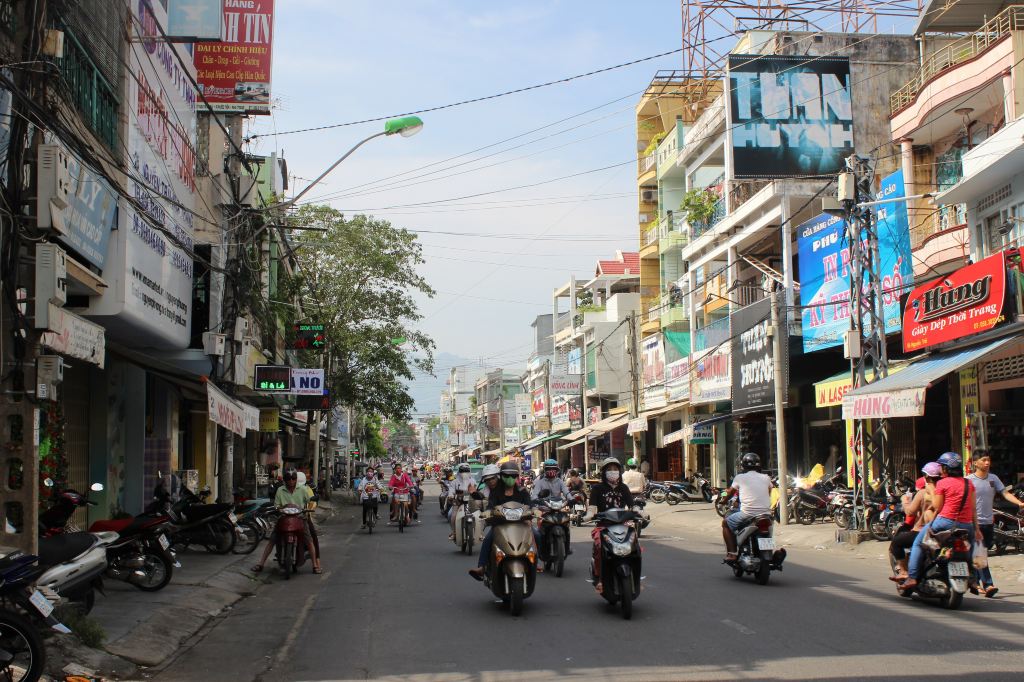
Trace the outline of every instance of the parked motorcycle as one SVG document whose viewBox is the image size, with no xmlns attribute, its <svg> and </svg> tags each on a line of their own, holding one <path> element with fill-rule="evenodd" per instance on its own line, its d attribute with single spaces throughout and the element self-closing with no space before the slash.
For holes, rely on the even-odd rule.
<svg viewBox="0 0 1024 682">
<path fill-rule="evenodd" d="M 595 515 L 596 524 L 600 530 L 601 542 L 600 565 L 599 569 L 602 585 L 601 596 L 613 605 L 619 604 L 624 620 L 632 617 L 633 601 L 639 597 L 641 589 L 641 560 L 642 556 L 636 524 L 641 519 L 634 511 L 623 509 L 610 509 Z M 591 582 L 596 584 L 592 558 L 591 563 Z"/>
<path fill-rule="evenodd" d="M 916 594 L 923 598 L 936 599 L 945 608 L 953 610 L 959 607 L 968 588 L 968 581 L 971 575 L 970 559 L 971 541 L 970 533 L 963 529 L 952 529 L 935 533 L 929 532 L 929 536 L 922 544 L 926 558 L 922 578 L 913 590 L 904 590 L 897 586 L 898 593 L 902 596 L 909 598 Z M 890 554 L 890 561 L 894 576 L 900 572 L 895 559 Z"/>
<path fill-rule="evenodd" d="M 632 511 L 637 515 L 635 526 L 638 538 L 642 535 L 642 531 L 650 524 L 650 515 L 645 513 L 646 501 L 643 497 L 635 496 L 633 499 Z"/>
<path fill-rule="evenodd" d="M 649 481 L 645 491 L 645 496 L 652 501 L 659 504 L 665 502 L 667 498 L 668 486 L 660 482 Z"/>
<path fill-rule="evenodd" d="M 0 629 L 0 676 L 5 680 L 28 682 L 39 680 L 45 668 L 46 652 L 40 630 L 47 628 L 65 634 L 72 632 L 54 616 L 54 604 L 43 593 L 31 586 L 45 570 L 38 564 L 36 556 L 16 551 L 0 559 Z"/>
<path fill-rule="evenodd" d="M 695 473 L 688 480 L 667 482 L 666 502 L 673 506 L 685 501 L 692 502 L 709 502 L 713 501 L 712 487 L 708 479 Z"/>
<path fill-rule="evenodd" d="M 545 490 L 540 493 L 541 503 L 539 509 L 541 515 L 539 528 L 541 539 L 539 550 L 546 571 L 553 570 L 556 577 L 562 577 L 564 569 L 564 564 L 569 548 L 569 515 L 567 511 L 568 501 L 563 498 L 551 499 L 549 490 Z"/>
<path fill-rule="evenodd" d="M 1024 518 L 1018 513 L 1009 513 L 998 508 L 993 510 L 993 553 L 1005 553 L 1009 547 L 1013 547 L 1019 552 L 1024 546 Z"/>
<path fill-rule="evenodd" d="M 532 519 L 535 513 L 529 507 L 515 502 L 507 502 L 485 513 L 483 517 L 493 528 L 493 547 L 484 572 L 484 582 L 494 595 L 508 605 L 510 615 L 517 616 L 521 614 L 524 600 L 532 595 L 536 582 L 536 551 L 532 529 Z"/>
<path fill-rule="evenodd" d="M 738 554 L 735 560 L 723 561 L 731 567 L 736 577 L 740 578 L 745 574 L 753 574 L 759 585 L 765 585 L 769 582 L 771 571 L 776 570 L 781 571 L 785 555 L 785 549 L 776 549 L 775 540 L 773 536 L 773 520 L 771 514 L 762 514 L 753 519 L 749 524 L 739 530 L 736 538 Z"/>
<path fill-rule="evenodd" d="M 154 488 L 154 502 L 147 508 L 148 512 L 161 512 L 169 516 L 173 525 L 170 538 L 173 547 L 183 550 L 192 545 L 199 545 L 214 553 L 226 554 L 232 551 L 237 541 L 237 516 L 233 513 L 231 504 L 223 503 L 206 504 L 203 499 L 209 496 L 209 489 L 205 488 L 197 495 L 183 485 L 178 502 L 173 502 L 166 490 L 161 479 Z"/>
</svg>

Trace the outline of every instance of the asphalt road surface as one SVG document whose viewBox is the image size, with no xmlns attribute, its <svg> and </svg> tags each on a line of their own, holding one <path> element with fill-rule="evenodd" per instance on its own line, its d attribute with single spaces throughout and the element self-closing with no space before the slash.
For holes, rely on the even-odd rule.
<svg viewBox="0 0 1024 682">
<path fill-rule="evenodd" d="M 279 578 L 217 621 L 156 676 L 156 680 L 269 681 L 375 679 L 428 680 L 588 680 L 833 679 L 958 679 L 965 680 L 1024 679 L 1024 597 L 1021 583 L 1004 584 L 1000 600 L 967 597 L 960 611 L 948 612 L 935 605 L 897 598 L 882 564 L 835 552 L 791 551 L 783 573 L 773 573 L 769 586 L 758 586 L 750 577 L 738 581 L 721 561 L 721 538 L 685 528 L 685 521 L 651 526 L 644 540 L 644 591 L 634 605 L 633 620 L 625 621 L 597 595 L 587 580 L 589 528 L 573 529 L 574 554 L 568 558 L 564 578 L 543 574 L 521 617 L 513 618 L 465 571 L 475 563 L 447 540 L 448 526 L 438 513 L 436 484 L 428 483 L 421 523 L 400 534 L 395 527 L 378 526 L 373 536 L 359 530 L 358 507 L 338 503 L 339 512 L 327 525 L 322 546 L 325 575 L 316 577 L 306 570 L 288 582 Z"/>
</svg>

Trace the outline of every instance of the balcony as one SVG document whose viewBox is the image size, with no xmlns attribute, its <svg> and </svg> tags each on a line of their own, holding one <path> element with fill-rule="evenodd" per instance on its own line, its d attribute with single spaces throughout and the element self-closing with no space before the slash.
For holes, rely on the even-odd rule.
<svg viewBox="0 0 1024 682">
<path fill-rule="evenodd" d="M 729 340 L 729 317 L 724 317 L 697 330 L 693 338 L 693 353 L 698 353 L 710 349 L 725 343 Z"/>
<path fill-rule="evenodd" d="M 674 248 L 680 248 L 689 242 L 689 235 L 686 230 L 686 223 L 682 216 L 672 214 L 671 219 L 667 217 L 659 222 L 658 228 L 659 236 L 659 254 L 662 254 Z"/>
<path fill-rule="evenodd" d="M 1024 29 L 1024 6 L 1011 6 L 985 22 L 976 32 L 942 48 L 925 59 L 917 75 L 909 82 L 890 96 L 890 110 L 893 115 L 913 102 L 924 87 L 931 79 L 946 71 L 976 58 L 1014 31 Z"/>
<path fill-rule="evenodd" d="M 105 145 L 112 150 L 116 150 L 119 101 L 112 86 L 105 80 L 85 49 L 66 27 L 62 27 L 65 35 L 63 58 L 57 60 L 60 72 L 69 91 L 71 100 L 89 127 Z"/>
<path fill-rule="evenodd" d="M 700 221 L 695 221 L 690 225 L 691 229 L 691 238 L 695 239 L 714 228 L 716 224 L 726 217 L 726 206 L 724 201 L 720 199 L 716 204 L 711 217 L 706 220 Z"/>
<path fill-rule="evenodd" d="M 964 212 L 962 224 L 955 224 L 960 217 L 955 209 L 962 209 L 963 205 L 944 207 L 925 222 L 911 228 L 911 246 L 913 257 L 913 267 L 915 279 L 931 279 L 938 273 L 944 272 L 962 266 L 970 252 L 968 231 Z"/>
<path fill-rule="evenodd" d="M 682 121 L 676 121 L 676 125 L 659 145 L 656 152 L 657 164 L 657 176 L 660 180 L 670 171 L 676 168 L 676 164 L 679 153 L 683 146 L 683 140 L 685 136 L 685 128 Z"/>
<path fill-rule="evenodd" d="M 660 312 L 659 320 L 661 328 L 665 328 L 674 325 L 684 326 L 688 331 L 689 327 L 689 321 L 688 308 L 685 301 L 680 293 L 678 294 L 666 294 L 661 297 L 659 302 Z"/>
<path fill-rule="evenodd" d="M 657 162 L 657 153 L 654 151 L 638 159 L 638 177 L 641 177 L 655 169 Z"/>
</svg>

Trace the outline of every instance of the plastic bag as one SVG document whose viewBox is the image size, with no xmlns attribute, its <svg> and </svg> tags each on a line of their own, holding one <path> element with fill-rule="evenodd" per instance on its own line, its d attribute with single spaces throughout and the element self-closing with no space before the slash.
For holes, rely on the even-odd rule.
<svg viewBox="0 0 1024 682">
<path fill-rule="evenodd" d="M 979 542 L 974 545 L 973 560 L 973 564 L 976 569 L 985 569 L 988 565 L 988 550 L 984 542 Z"/>
</svg>

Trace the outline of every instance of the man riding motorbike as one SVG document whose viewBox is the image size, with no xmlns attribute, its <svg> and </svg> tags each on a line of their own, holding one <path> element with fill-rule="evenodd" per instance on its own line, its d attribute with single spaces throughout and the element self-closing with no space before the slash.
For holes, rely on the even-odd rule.
<svg viewBox="0 0 1024 682">
<path fill-rule="evenodd" d="M 740 503 L 739 510 L 724 518 L 722 523 L 723 535 L 726 547 L 726 561 L 735 561 L 737 557 L 736 533 L 751 522 L 759 515 L 771 513 L 771 491 L 773 487 L 771 478 L 760 471 L 761 467 L 760 457 L 756 453 L 748 452 L 740 457 L 739 464 L 742 472 L 736 476 L 727 491 L 727 498 L 739 493 Z"/>
<path fill-rule="evenodd" d="M 362 517 L 362 529 L 367 528 L 367 521 L 371 513 L 375 513 L 377 508 L 382 482 L 377 479 L 374 468 L 369 467 L 359 485 L 358 491 L 363 510 Z"/>
<path fill-rule="evenodd" d="M 484 468 L 484 480 L 490 489 L 487 502 L 487 509 L 490 510 L 507 502 L 516 502 L 528 506 L 532 504 L 529 493 L 518 486 L 519 468 L 515 462 L 505 462 L 500 469 L 500 483 L 490 470 L 493 465 Z M 483 580 L 486 565 L 493 546 L 492 529 L 489 525 L 481 544 L 477 567 L 469 570 L 469 574 L 475 579 L 479 581 Z M 539 532 L 533 528 L 535 546 L 539 546 Z M 538 572 L 542 571 L 538 566 Z"/>
<path fill-rule="evenodd" d="M 289 467 L 284 474 L 284 485 L 277 489 L 274 502 L 278 510 L 287 506 L 294 506 L 304 510 L 310 508 L 310 502 L 313 496 L 312 490 L 306 485 L 298 486 L 298 473 L 296 469 Z M 308 554 L 312 559 L 314 573 L 322 573 L 320 558 L 316 552 L 311 533 L 308 524 L 304 522 L 303 531 L 303 536 Z M 270 539 L 259 562 L 252 570 L 257 573 L 262 571 L 269 554 L 277 545 L 276 532 L 272 532 Z"/>
<path fill-rule="evenodd" d="M 476 491 L 477 487 L 471 473 L 471 467 L 466 463 L 461 463 L 458 468 L 458 474 L 448 489 L 448 497 L 453 500 L 448 512 L 448 518 L 452 529 L 449 539 L 454 539 L 455 535 L 455 527 L 456 507 L 457 501 L 460 496 L 467 496 Z"/>
<path fill-rule="evenodd" d="M 568 485 L 561 479 L 559 467 L 555 459 L 548 459 L 543 462 L 543 475 L 534 484 L 532 491 L 532 497 L 535 503 L 541 501 L 540 494 L 543 490 L 549 492 L 545 499 L 558 499 L 571 500 L 571 494 Z M 572 553 L 569 535 L 569 528 L 567 524 L 565 528 L 566 536 L 566 547 L 568 555 Z"/>
<path fill-rule="evenodd" d="M 618 460 L 613 457 L 609 457 L 600 462 L 599 469 L 600 482 L 591 487 L 589 505 L 596 508 L 596 514 L 612 509 L 629 509 L 633 502 L 633 497 L 629 489 L 621 480 L 621 465 Z M 601 557 L 601 529 L 598 525 L 592 530 L 593 548 L 593 567 L 595 588 L 600 593 L 603 589 L 600 573 Z"/>
<path fill-rule="evenodd" d="M 629 458 L 626 463 L 627 470 L 622 476 L 622 481 L 627 487 L 632 495 L 636 496 L 643 494 L 647 483 L 647 477 L 637 469 L 637 464 L 635 458 Z"/>
</svg>

